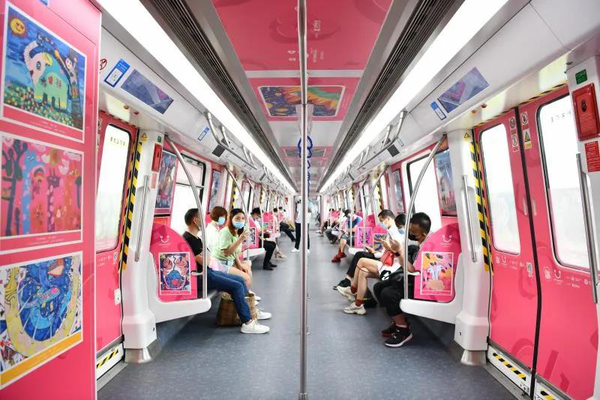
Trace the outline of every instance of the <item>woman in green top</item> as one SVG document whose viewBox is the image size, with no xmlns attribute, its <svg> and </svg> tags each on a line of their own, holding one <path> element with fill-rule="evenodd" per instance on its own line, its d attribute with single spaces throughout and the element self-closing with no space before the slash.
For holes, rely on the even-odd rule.
<svg viewBox="0 0 600 400">
<path fill-rule="evenodd" d="M 242 244 L 249 236 L 249 231 L 244 229 L 246 222 L 246 218 L 245 213 L 240 209 L 236 208 L 231 211 L 227 226 L 219 232 L 216 248 L 213 255 L 224 267 L 228 274 L 239 275 L 244 279 L 246 286 L 250 289 L 252 281 L 251 263 L 246 260 L 241 260 L 240 256 L 242 249 Z"/>
</svg>

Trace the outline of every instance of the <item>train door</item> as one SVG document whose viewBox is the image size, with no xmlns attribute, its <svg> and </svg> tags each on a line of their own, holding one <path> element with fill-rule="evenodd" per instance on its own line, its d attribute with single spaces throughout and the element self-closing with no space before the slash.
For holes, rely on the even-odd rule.
<svg viewBox="0 0 600 400">
<path fill-rule="evenodd" d="M 540 278 L 541 306 L 536 369 L 536 393 L 542 394 L 539 388 L 546 386 L 546 394 L 555 387 L 575 399 L 589 398 L 593 392 L 597 347 L 598 324 L 595 305 L 593 301 L 584 222 L 576 157 L 578 150 L 576 128 L 569 89 L 565 87 L 519 108 L 519 118 L 522 135 L 522 144 L 531 197 L 531 213 L 536 239 L 536 248 Z"/>
<path fill-rule="evenodd" d="M 493 284 L 490 311 L 490 349 L 487 355 L 491 362 L 504 372 L 510 371 L 507 375 L 511 380 L 525 391 L 529 392 L 534 359 L 534 350 L 536 339 L 536 327 L 538 319 L 538 286 L 533 247 L 525 173 L 521 156 L 521 148 L 515 111 L 512 110 L 502 116 L 475 129 L 475 136 L 480 147 L 484 179 L 487 192 L 491 242 L 490 249 L 493 262 Z"/>
<path fill-rule="evenodd" d="M 122 318 L 121 295 L 121 266 L 124 261 L 123 246 L 125 238 L 125 213 L 128 205 L 131 177 L 137 132 L 135 128 L 101 112 L 99 117 L 98 148 L 98 179 L 96 207 L 96 343 L 97 355 L 97 378 L 121 358 L 123 352 L 120 346 L 122 339 L 121 322 Z"/>
</svg>

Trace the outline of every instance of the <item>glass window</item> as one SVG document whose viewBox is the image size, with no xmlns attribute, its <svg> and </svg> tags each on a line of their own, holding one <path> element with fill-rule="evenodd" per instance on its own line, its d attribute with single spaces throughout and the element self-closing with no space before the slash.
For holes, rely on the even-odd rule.
<svg viewBox="0 0 600 400">
<path fill-rule="evenodd" d="M 175 190 L 170 225 L 172 229 L 181 234 L 186 230 L 184 218 L 185 213 L 191 208 L 197 208 L 197 204 L 194 198 L 193 191 L 185 173 L 180 165 L 177 171 Z M 189 157 L 184 156 L 186 167 L 192 176 L 194 182 L 198 187 L 200 199 L 202 199 L 204 180 L 204 175 L 205 167 L 203 163 Z"/>
<path fill-rule="evenodd" d="M 414 203 L 414 213 L 423 212 L 427 214 L 431 220 L 431 233 L 441 228 L 442 225 L 441 220 L 439 198 L 437 194 L 437 184 L 434 165 L 432 161 L 428 167 L 422 181 Z M 428 157 L 426 156 L 408 164 L 408 175 L 410 186 L 411 196 L 414 191 L 414 187 L 421 171 L 425 165 Z"/>
<path fill-rule="evenodd" d="M 379 183 L 380 187 L 380 195 L 382 200 L 383 208 L 388 210 L 389 206 L 387 190 L 387 185 L 386 178 L 385 174 L 383 174 L 380 179 Z"/>
<path fill-rule="evenodd" d="M 111 250 L 117 247 L 123 202 L 124 188 L 128 163 L 128 157 L 131 138 L 129 132 L 112 125 L 108 125 L 105 132 L 98 185 L 95 222 L 96 228 L 96 252 Z"/>
<path fill-rule="evenodd" d="M 580 193 L 580 185 L 575 157 L 578 150 L 575 124 L 570 95 L 540 107 L 539 123 L 546 180 L 547 191 L 551 214 L 553 242 L 557 260 L 565 265 L 589 268 L 586 244 L 583 210 Z"/>
<path fill-rule="evenodd" d="M 219 200 L 218 196 L 220 183 L 221 173 L 220 171 L 213 169 L 212 172 L 211 188 L 210 195 L 209 206 L 208 211 L 212 210 L 217 204 Z"/>
<path fill-rule="evenodd" d="M 393 187 L 396 200 L 398 209 L 397 208 L 398 212 L 404 212 L 404 208 L 403 197 L 401 182 L 401 173 L 400 169 L 398 169 L 393 172 L 392 177 L 393 175 Z"/>
<path fill-rule="evenodd" d="M 481 141 L 486 184 L 488 191 L 488 197 L 491 220 L 491 227 L 494 247 L 498 250 L 516 254 L 520 253 L 520 240 L 510 159 L 505 126 L 501 124 L 482 132 Z"/>
<path fill-rule="evenodd" d="M 365 217 L 372 214 L 372 203 L 371 205 L 372 200 L 370 194 L 370 187 L 369 183 L 368 183 L 363 186 L 362 192 L 364 208 L 363 210 L 365 214 Z"/>
</svg>

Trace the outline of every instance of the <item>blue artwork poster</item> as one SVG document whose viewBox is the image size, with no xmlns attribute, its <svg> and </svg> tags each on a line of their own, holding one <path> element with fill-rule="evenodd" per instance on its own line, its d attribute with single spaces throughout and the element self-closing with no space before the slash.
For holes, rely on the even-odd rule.
<svg viewBox="0 0 600 400">
<path fill-rule="evenodd" d="M 6 43 L 4 55 L 3 88 L 2 98 L 3 116 L 30 124 L 34 124 L 31 114 L 59 125 L 59 127 L 43 124 L 45 128 L 49 127 L 58 134 L 74 135 L 61 131 L 60 126 L 82 132 L 84 125 L 85 75 L 86 59 L 83 54 L 12 5 L 8 5 L 5 24 L 6 28 L 5 37 Z M 28 116 L 19 118 L 14 109 L 27 113 Z"/>
<path fill-rule="evenodd" d="M 80 342 L 82 338 L 82 283 L 81 252 L 53 258 L 0 267 L 0 354 L 0 388 L 26 374 Z"/>
<path fill-rule="evenodd" d="M 449 113 L 482 91 L 490 85 L 481 74 L 477 68 L 473 68 L 451 87 L 438 98 L 439 101 L 447 112 Z"/>
</svg>

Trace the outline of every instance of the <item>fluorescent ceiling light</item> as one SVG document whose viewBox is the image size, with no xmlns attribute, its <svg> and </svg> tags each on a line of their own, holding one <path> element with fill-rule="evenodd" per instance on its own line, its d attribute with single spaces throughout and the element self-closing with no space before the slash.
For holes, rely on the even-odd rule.
<svg viewBox="0 0 600 400">
<path fill-rule="evenodd" d="M 466 0 L 418 61 L 387 103 L 363 131 L 358 141 L 346 155 L 321 190 L 323 193 L 356 157 L 365 149 L 408 104 L 435 76 L 476 34 L 498 11 L 508 0 Z"/>
<path fill-rule="evenodd" d="M 185 87 L 205 106 L 210 113 L 244 144 L 246 148 L 274 174 L 290 192 L 296 192 L 263 151 L 256 143 L 250 134 L 221 100 L 204 79 L 141 3 L 137 0 L 98 0 L 102 7 L 114 18 L 158 61 Z"/>
</svg>

